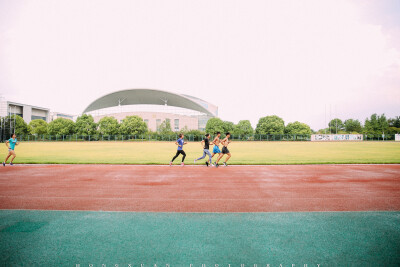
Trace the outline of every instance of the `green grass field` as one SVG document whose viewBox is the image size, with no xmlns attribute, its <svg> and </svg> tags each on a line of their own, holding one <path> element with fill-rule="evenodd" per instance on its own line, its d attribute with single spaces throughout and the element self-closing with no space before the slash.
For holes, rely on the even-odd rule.
<svg viewBox="0 0 400 267">
<path fill-rule="evenodd" d="M 392 142 L 329 142 L 325 143 L 319 142 L 232 142 L 229 147 L 232 157 L 228 163 L 233 164 L 335 164 L 358 163 L 400 163 L 400 143 Z M 175 153 L 176 149 L 174 142 L 111 142 L 22 142 L 16 148 L 17 157 L 13 163 L 34 163 L 95 164 L 168 164 Z M 187 154 L 185 164 L 193 164 L 194 159 L 202 155 L 202 148 L 200 142 L 190 142 L 183 148 Z M 2 161 L 7 153 L 7 147 L 1 143 L 0 150 Z M 180 156 L 174 163 L 180 163 Z M 203 160 L 196 164 L 205 164 Z"/>
</svg>

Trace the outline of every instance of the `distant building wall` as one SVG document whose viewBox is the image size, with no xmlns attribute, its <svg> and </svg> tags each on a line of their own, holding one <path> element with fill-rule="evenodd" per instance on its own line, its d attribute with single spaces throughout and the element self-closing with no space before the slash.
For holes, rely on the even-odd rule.
<svg viewBox="0 0 400 267">
<path fill-rule="evenodd" d="M 61 118 L 68 119 L 74 121 L 75 121 L 74 117 L 73 115 L 57 112 L 51 112 L 50 115 L 50 121 L 54 121 L 56 119 Z"/>
<path fill-rule="evenodd" d="M 4 117 L 7 116 L 8 113 L 7 106 L 8 108 L 7 101 L 1 100 L 0 103 L 0 117 Z"/>
<path fill-rule="evenodd" d="M 32 107 L 27 105 L 25 105 L 22 107 L 23 111 L 22 112 L 23 116 L 22 116 L 24 120 L 26 123 L 30 123 L 30 122 L 32 119 Z M 47 120 L 48 119 L 44 120 L 47 121 Z M 13 112 L 12 110 L 11 112 Z"/>
<path fill-rule="evenodd" d="M 188 116 L 169 113 L 164 113 L 142 112 L 125 112 L 121 113 L 117 113 L 113 114 L 105 115 L 94 116 L 94 121 L 97 123 L 102 118 L 107 116 L 117 118 L 118 122 L 122 122 L 125 117 L 135 115 L 139 116 L 145 121 L 148 126 L 149 130 L 156 131 L 159 126 L 164 120 L 169 119 L 170 121 L 172 131 L 179 131 L 187 126 L 188 130 L 198 129 L 198 118 L 195 116 Z"/>
<path fill-rule="evenodd" d="M 49 109 L 45 108 L 39 107 L 8 101 L 1 101 L 0 104 L 0 116 L 5 117 L 5 116 L 14 115 L 14 114 L 22 117 L 26 123 L 28 123 L 33 120 L 36 119 L 41 119 L 47 122 L 49 122 Z"/>
</svg>

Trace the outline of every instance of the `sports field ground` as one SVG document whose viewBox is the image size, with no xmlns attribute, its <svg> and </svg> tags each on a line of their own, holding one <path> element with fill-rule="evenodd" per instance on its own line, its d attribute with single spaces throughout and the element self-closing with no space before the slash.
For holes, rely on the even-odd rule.
<svg viewBox="0 0 400 267">
<path fill-rule="evenodd" d="M 253 164 L 257 165 L 282 164 L 331 164 L 388 163 L 400 163 L 400 142 L 331 142 L 327 143 L 319 142 L 234 142 L 229 145 L 232 156 L 228 163 L 233 164 Z M 16 148 L 17 157 L 14 163 L 31 163 L 54 164 L 58 163 L 67 164 L 90 164 L 94 163 L 103 164 L 168 164 L 175 153 L 177 146 L 172 142 L 131 142 L 111 141 L 109 142 L 22 142 Z M 190 142 L 183 147 L 187 155 L 185 164 L 193 164 L 194 159 L 202 156 L 202 148 L 200 142 Z M 0 156 L 5 156 L 7 149 L 3 143 L 0 147 Z M 174 161 L 177 165 L 180 161 L 180 157 Z M 197 164 L 204 164 L 203 160 Z"/>
<path fill-rule="evenodd" d="M 264 164 L 269 166 L 233 166 L 214 168 L 203 166 L 179 166 L 87 164 L 82 163 L 143 164 L 167 164 L 177 148 L 173 143 L 161 142 L 22 142 L 17 148 L 17 158 L 15 166 L 0 167 L 0 266 L 153 267 L 257 267 L 400 266 L 400 164 L 347 164 L 352 163 L 400 163 L 400 144 L 392 142 L 332 143 L 288 142 L 233 142 L 230 146 L 233 164 Z M 202 150 L 199 142 L 186 145 L 187 163 L 192 163 L 194 158 L 201 155 Z M 75 163 L 71 164 L 21 164 L 17 163 Z M 0 151 L 4 155 L 6 150 L 4 145 Z"/>
</svg>

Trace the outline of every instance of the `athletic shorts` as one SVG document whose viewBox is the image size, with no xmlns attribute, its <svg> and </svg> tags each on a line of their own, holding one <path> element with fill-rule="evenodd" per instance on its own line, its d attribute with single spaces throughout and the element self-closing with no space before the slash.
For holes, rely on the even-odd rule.
<svg viewBox="0 0 400 267">
<path fill-rule="evenodd" d="M 220 148 L 218 146 L 214 146 L 213 148 L 213 152 L 214 154 L 221 153 Z"/>
<path fill-rule="evenodd" d="M 227 154 L 230 153 L 227 147 L 223 146 L 222 151 L 223 154 Z"/>
</svg>

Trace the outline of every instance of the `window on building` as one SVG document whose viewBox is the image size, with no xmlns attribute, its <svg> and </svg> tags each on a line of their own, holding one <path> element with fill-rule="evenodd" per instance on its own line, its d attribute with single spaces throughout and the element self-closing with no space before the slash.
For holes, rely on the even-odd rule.
<svg viewBox="0 0 400 267">
<path fill-rule="evenodd" d="M 22 117 L 23 117 L 23 114 L 15 113 L 8 113 L 8 116 L 11 116 L 16 115 Z"/>
<path fill-rule="evenodd" d="M 73 119 L 73 116 L 63 114 L 59 114 L 58 112 L 57 117 L 61 117 L 71 119 Z"/>
<path fill-rule="evenodd" d="M 144 121 L 148 126 L 149 121 L 150 120 L 146 119 Z"/>
<path fill-rule="evenodd" d="M 31 118 L 31 120 L 41 119 L 45 121 L 47 121 L 47 118 L 45 117 L 40 116 L 36 116 L 32 115 Z"/>
<path fill-rule="evenodd" d="M 179 119 L 175 119 L 174 122 L 174 129 L 175 131 L 179 131 Z"/>
<path fill-rule="evenodd" d="M 156 130 L 159 131 L 161 123 L 161 119 L 157 119 L 156 122 Z"/>
</svg>

